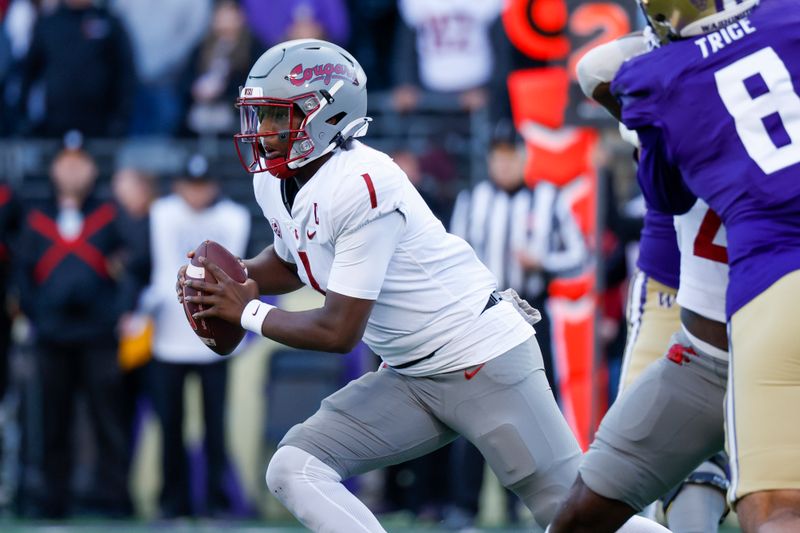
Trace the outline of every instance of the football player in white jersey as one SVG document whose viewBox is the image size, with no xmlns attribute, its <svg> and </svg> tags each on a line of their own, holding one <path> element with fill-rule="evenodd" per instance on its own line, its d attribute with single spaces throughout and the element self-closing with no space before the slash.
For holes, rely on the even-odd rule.
<svg viewBox="0 0 800 533">
<path fill-rule="evenodd" d="M 673 337 L 666 356 L 653 364 L 621 395 L 603 420 L 588 453 L 584 456 L 579 477 L 551 526 L 550 532 L 614 531 L 632 515 L 678 484 L 682 490 L 682 513 L 668 508 L 667 514 L 672 529 L 683 532 L 715 531 L 725 508 L 723 495 L 727 485 L 724 463 L 706 462 L 692 473 L 694 468 L 706 458 L 721 451 L 724 445 L 724 401 L 728 372 L 728 340 L 725 319 L 725 294 L 728 282 L 728 272 L 725 230 L 719 217 L 699 198 L 686 214 L 674 217 L 681 262 L 677 300 L 680 307 L 681 329 Z M 596 50 L 584 60 L 582 67 L 598 84 L 610 81 L 624 57 L 618 44 L 612 43 Z M 585 84 L 585 92 L 596 95 L 596 84 Z M 615 112 L 614 103 L 605 102 L 611 113 Z M 691 472 L 681 487 L 680 481 Z"/>
<path fill-rule="evenodd" d="M 503 484 L 520 496 L 542 526 L 548 523 L 576 475 L 581 450 L 554 401 L 531 324 L 536 310 L 519 313 L 514 297 L 497 294 L 496 281 L 465 241 L 446 232 L 401 170 L 388 156 L 357 141 L 368 127 L 366 79 L 361 67 L 347 51 L 321 40 L 299 40 L 282 43 L 265 52 L 251 70 L 237 103 L 242 115 L 242 132 L 235 137 L 243 165 L 254 174 L 255 196 L 274 233 L 274 243 L 245 263 L 250 278 L 243 284 L 235 283 L 214 264 L 201 260 L 220 283 L 210 284 L 188 280 L 179 271 L 179 281 L 205 292 L 192 299 L 210 307 L 196 316 L 217 316 L 289 346 L 332 352 L 349 352 L 362 339 L 383 361 L 379 370 L 359 378 L 323 401 L 319 412 L 286 434 L 267 469 L 266 480 L 271 492 L 310 530 L 331 532 L 384 531 L 374 515 L 340 483 L 348 477 L 426 454 L 463 435 L 478 447 Z M 258 301 L 258 294 L 284 294 L 308 285 L 326 296 L 322 308 L 301 312 L 289 312 Z"/>
</svg>

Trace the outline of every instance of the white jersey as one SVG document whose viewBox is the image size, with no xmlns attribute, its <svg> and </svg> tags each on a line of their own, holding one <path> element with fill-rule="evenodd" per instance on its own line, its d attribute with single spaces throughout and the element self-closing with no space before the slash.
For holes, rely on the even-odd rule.
<svg viewBox="0 0 800 533">
<path fill-rule="evenodd" d="M 460 91 L 488 83 L 490 79 L 494 62 L 489 35 L 490 24 L 501 14 L 502 2 L 498 0 L 400 0 L 398 5 L 401 16 L 407 25 L 416 30 L 420 81 L 424 88 L 435 91 Z"/>
<path fill-rule="evenodd" d="M 488 361 L 527 340 L 534 333 L 508 302 L 502 302 L 483 312 L 489 296 L 496 288 L 496 281 L 465 241 L 446 232 L 401 169 L 385 154 L 353 141 L 350 148 L 338 150 L 296 194 L 290 213 L 284 202 L 285 183 L 266 173 L 256 175 L 254 181 L 255 196 L 275 234 L 275 250 L 283 259 L 296 264 L 299 277 L 306 284 L 323 293 L 329 290 L 351 297 L 376 300 L 364 334 L 364 342 L 391 367 L 423 358 L 435 352 L 434 356 L 400 371 L 408 375 L 428 375 L 457 370 Z M 367 227 L 380 228 L 380 219 L 399 212 L 405 221 L 396 244 L 387 254 L 388 265 L 383 273 L 366 261 L 356 264 L 342 260 L 343 250 L 381 248 L 379 234 L 370 242 L 352 243 L 353 238 L 361 239 Z"/>
<path fill-rule="evenodd" d="M 725 303 L 728 280 L 727 245 L 726 231 L 718 215 L 702 200 L 698 199 L 694 206 L 685 214 L 673 217 L 681 255 L 680 278 L 677 301 L 681 307 L 688 309 L 710 319 L 720 322 L 726 322 Z"/>
<path fill-rule="evenodd" d="M 141 298 L 141 310 L 151 315 L 154 320 L 153 354 L 156 359 L 174 363 L 205 363 L 219 361 L 220 357 L 206 346 L 193 331 L 187 320 L 182 306 L 175 304 L 175 276 L 178 269 L 187 262 L 186 253 L 194 249 L 205 239 L 215 240 L 236 256 L 244 256 L 250 233 L 250 213 L 245 207 L 227 199 L 222 199 L 202 211 L 195 211 L 178 195 L 172 194 L 154 202 L 150 210 L 150 228 L 152 267 L 151 282 Z"/>
</svg>

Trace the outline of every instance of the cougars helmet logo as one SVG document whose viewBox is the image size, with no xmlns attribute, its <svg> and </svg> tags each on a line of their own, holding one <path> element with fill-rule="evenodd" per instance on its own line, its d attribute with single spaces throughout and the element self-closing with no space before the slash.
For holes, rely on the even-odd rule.
<svg viewBox="0 0 800 533">
<path fill-rule="evenodd" d="M 303 64 L 299 63 L 291 69 L 288 79 L 294 86 L 300 86 L 318 81 L 322 81 L 325 85 L 329 85 L 332 79 L 339 79 L 350 82 L 354 85 L 359 85 L 355 70 L 352 66 L 339 63 L 334 64 L 330 63 L 320 64 L 303 68 Z"/>
</svg>

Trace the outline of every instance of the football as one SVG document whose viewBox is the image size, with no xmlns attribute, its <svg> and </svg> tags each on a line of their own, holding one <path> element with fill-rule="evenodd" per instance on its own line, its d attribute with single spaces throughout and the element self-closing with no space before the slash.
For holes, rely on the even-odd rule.
<svg viewBox="0 0 800 533">
<path fill-rule="evenodd" d="M 184 308 L 188 320 L 191 326 L 200 339 L 212 350 L 220 355 L 228 355 L 238 346 L 245 334 L 245 330 L 238 324 L 234 324 L 215 317 L 210 317 L 198 319 L 193 318 L 193 314 L 202 310 L 206 307 L 200 304 L 188 302 L 184 299 Z M 194 255 L 186 272 L 186 278 L 202 280 L 208 283 L 217 283 L 215 277 L 200 264 L 198 258 L 202 256 L 217 265 L 236 282 L 243 283 L 247 278 L 245 271 L 237 258 L 221 245 L 213 241 L 206 240 L 195 249 Z M 190 287 L 183 287 L 183 297 L 197 295 L 200 291 Z"/>
</svg>

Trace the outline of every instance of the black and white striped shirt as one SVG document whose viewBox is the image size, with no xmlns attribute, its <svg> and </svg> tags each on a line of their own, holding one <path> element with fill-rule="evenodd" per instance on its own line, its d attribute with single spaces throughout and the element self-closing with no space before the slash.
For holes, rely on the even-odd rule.
<svg viewBox="0 0 800 533">
<path fill-rule="evenodd" d="M 589 260 L 586 241 L 573 215 L 572 204 L 585 184 L 580 178 L 561 188 L 546 182 L 541 182 L 533 189 L 526 187 L 511 193 L 504 191 L 488 180 L 479 183 L 473 189 L 462 191 L 457 198 L 449 230 L 469 242 L 481 260 L 496 277 L 500 288 L 513 288 L 522 295 L 532 297 L 542 295 L 549 278 L 560 276 L 567 276 L 580 272 Z M 517 258 L 520 251 L 539 259 L 544 272 L 525 272 Z"/>
</svg>

